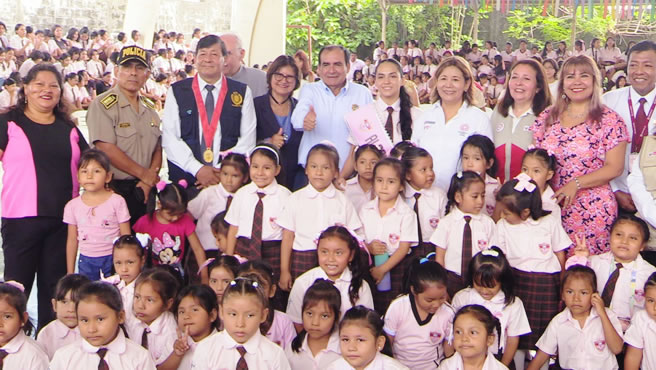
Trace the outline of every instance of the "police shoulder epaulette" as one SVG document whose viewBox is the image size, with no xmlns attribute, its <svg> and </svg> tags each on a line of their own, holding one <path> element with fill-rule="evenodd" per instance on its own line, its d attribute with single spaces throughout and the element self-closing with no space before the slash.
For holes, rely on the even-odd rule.
<svg viewBox="0 0 656 370">
<path fill-rule="evenodd" d="M 140 98 L 144 105 L 149 108 L 151 109 L 155 109 L 155 104 L 148 98 L 144 96 L 141 96 Z"/>
<path fill-rule="evenodd" d="M 113 93 L 111 93 L 101 99 L 100 102 L 105 108 L 105 109 L 109 109 L 114 105 L 117 103 L 118 99 L 117 94 Z"/>
</svg>

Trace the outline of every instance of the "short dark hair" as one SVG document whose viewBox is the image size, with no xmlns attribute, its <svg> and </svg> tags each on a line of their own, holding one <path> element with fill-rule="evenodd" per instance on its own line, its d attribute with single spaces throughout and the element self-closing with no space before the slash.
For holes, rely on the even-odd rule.
<svg viewBox="0 0 656 370">
<path fill-rule="evenodd" d="M 294 90 L 298 89 L 300 87 L 300 83 L 301 77 L 299 68 L 297 66 L 293 57 L 288 55 L 279 55 L 269 66 L 266 75 L 267 85 L 271 88 L 271 80 L 274 73 L 278 73 L 282 67 L 288 66 L 292 69 L 296 79 Z"/>
<path fill-rule="evenodd" d="M 70 290 L 71 294 L 71 300 L 77 301 L 77 296 L 79 291 L 82 286 L 92 281 L 89 278 L 83 275 L 77 274 L 69 274 L 71 275 L 66 275 L 59 280 L 56 285 L 54 299 L 58 301 L 63 301 Z"/>
<path fill-rule="evenodd" d="M 227 49 L 224 43 L 219 36 L 215 35 L 208 35 L 203 37 L 198 41 L 195 53 L 196 56 L 201 49 L 208 48 L 216 44 L 220 45 L 222 56 L 227 56 Z"/>
<path fill-rule="evenodd" d="M 652 51 L 656 52 L 656 42 L 648 40 L 644 40 L 634 45 L 630 48 L 628 53 L 627 60 L 630 61 L 631 54 L 634 52 Z"/>
<path fill-rule="evenodd" d="M 321 64 L 321 55 L 325 52 L 323 51 L 341 50 L 344 54 L 344 58 L 346 65 L 350 65 L 350 52 L 344 47 L 340 45 L 329 45 L 322 47 L 319 53 L 319 64 Z"/>
</svg>

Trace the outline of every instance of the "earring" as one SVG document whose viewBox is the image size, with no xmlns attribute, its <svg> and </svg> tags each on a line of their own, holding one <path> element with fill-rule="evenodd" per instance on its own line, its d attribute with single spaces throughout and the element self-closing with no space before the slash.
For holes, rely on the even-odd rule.
<svg viewBox="0 0 656 370">
<path fill-rule="evenodd" d="M 563 93 L 561 96 L 562 99 L 564 100 L 568 100 L 568 99 L 567 95 Z"/>
</svg>

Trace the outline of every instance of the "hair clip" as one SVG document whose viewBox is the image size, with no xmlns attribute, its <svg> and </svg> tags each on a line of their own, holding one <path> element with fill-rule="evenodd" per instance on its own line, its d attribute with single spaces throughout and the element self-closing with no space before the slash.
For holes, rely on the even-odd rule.
<svg viewBox="0 0 656 370">
<path fill-rule="evenodd" d="M 236 286 L 237 282 L 237 281 L 242 280 L 249 283 L 254 288 L 259 288 L 259 284 L 258 282 L 247 278 L 242 277 L 238 277 L 233 280 L 230 283 L 231 286 Z"/>
<path fill-rule="evenodd" d="M 163 179 L 156 184 L 156 189 L 160 192 L 165 188 L 166 184 L 166 183 Z"/>
<path fill-rule="evenodd" d="M 533 144 L 531 144 L 527 146 L 527 150 L 531 150 L 536 149 L 538 148 Z"/>
<path fill-rule="evenodd" d="M 198 269 L 198 273 L 196 274 L 200 275 L 202 270 L 208 266 L 216 259 L 214 258 L 208 258 Z"/>
<path fill-rule="evenodd" d="M 11 281 L 5 281 L 5 284 L 10 285 L 18 289 L 22 292 L 24 292 L 25 289 L 23 284 L 14 280 L 9 280 Z"/>
<path fill-rule="evenodd" d="M 178 185 L 182 186 L 185 190 L 187 188 L 188 184 L 186 180 L 184 179 L 182 179 L 178 181 Z"/>
<path fill-rule="evenodd" d="M 137 233 L 136 232 L 135 237 L 138 241 L 141 244 L 142 248 L 146 248 L 151 239 L 150 235 L 146 233 Z"/>
<path fill-rule="evenodd" d="M 498 251 L 488 248 L 489 249 L 485 249 L 480 252 L 482 255 L 487 256 L 499 257 L 499 255 Z"/>
<path fill-rule="evenodd" d="M 456 175 L 456 176 L 458 179 L 462 179 L 463 175 L 463 172 L 462 171 L 458 171 Z"/>
<path fill-rule="evenodd" d="M 252 156 L 255 151 L 259 149 L 267 150 L 271 152 L 275 155 L 276 159 L 276 164 L 280 165 L 280 159 L 278 154 L 274 149 L 269 146 L 265 145 L 257 145 L 257 146 L 253 148 L 253 149 L 250 153 L 249 157 Z"/>
<path fill-rule="evenodd" d="M 420 264 L 422 264 L 430 261 L 430 258 L 435 256 L 437 254 L 434 252 L 430 252 L 430 253 L 426 255 L 426 257 L 420 259 Z"/>
<path fill-rule="evenodd" d="M 536 189 L 536 185 L 535 184 L 530 182 L 532 180 L 529 175 L 525 173 L 521 173 L 514 178 L 518 180 L 518 181 L 516 185 L 514 186 L 514 190 L 516 190 L 520 192 L 525 191 L 532 192 Z"/>
<path fill-rule="evenodd" d="M 547 149 L 547 154 L 550 156 L 555 156 L 555 154 L 552 149 Z"/>
</svg>

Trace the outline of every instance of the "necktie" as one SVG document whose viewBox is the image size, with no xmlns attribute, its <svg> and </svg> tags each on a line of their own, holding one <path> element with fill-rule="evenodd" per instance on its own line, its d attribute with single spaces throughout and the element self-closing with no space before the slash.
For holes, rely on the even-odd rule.
<svg viewBox="0 0 656 370">
<path fill-rule="evenodd" d="M 100 358 L 100 360 L 98 366 L 98 370 L 109 370 L 109 368 L 108 364 L 105 360 L 104 357 L 108 351 L 107 348 L 100 348 L 97 352 L 97 353 Z"/>
<path fill-rule="evenodd" d="M 141 344 L 143 348 L 148 349 L 148 336 L 147 336 L 150 331 L 148 328 L 145 328 L 142 334 Z"/>
<path fill-rule="evenodd" d="M 0 370 L 4 369 L 3 368 L 4 359 L 8 354 L 9 353 L 5 350 L 0 350 Z"/>
<path fill-rule="evenodd" d="M 385 129 L 387 132 L 389 136 L 390 140 L 393 140 L 393 116 L 394 108 L 390 106 L 386 108 L 388 115 L 385 125 Z"/>
<path fill-rule="evenodd" d="M 418 201 L 422 194 L 418 192 L 417 191 L 414 195 L 415 200 L 414 211 L 416 214 L 417 221 L 418 241 L 418 246 L 421 247 L 423 243 L 420 220 L 418 209 Z"/>
<path fill-rule="evenodd" d="M 230 194 L 227 198 L 225 211 L 227 214 L 227 210 L 228 211 L 233 199 L 233 196 L 231 195 Z"/>
<path fill-rule="evenodd" d="M 237 350 L 240 354 L 240 358 L 236 366 L 236 370 L 248 370 L 248 365 L 244 357 L 247 351 L 246 350 L 243 346 L 239 346 L 235 348 L 237 349 Z"/>
<path fill-rule="evenodd" d="M 463 232 L 462 256 L 461 261 L 461 272 L 460 276 L 464 278 L 468 269 L 469 264 L 472 258 L 472 232 L 470 224 L 471 216 L 464 216 L 465 224 Z"/>
<path fill-rule="evenodd" d="M 267 194 L 258 192 L 256 193 L 259 198 L 255 208 L 251 236 L 251 251 L 256 255 L 252 256 L 255 259 L 261 259 L 262 230 L 263 216 L 263 202 L 262 198 Z"/>
<path fill-rule="evenodd" d="M 640 104 L 636 113 L 635 122 L 635 130 L 633 133 L 632 147 L 631 150 L 633 153 L 637 153 L 640 151 L 643 139 L 643 134 L 648 135 L 647 129 L 648 123 L 648 119 L 644 109 L 644 106 L 646 102 L 646 98 L 641 98 L 638 103 Z"/>
<path fill-rule="evenodd" d="M 610 305 L 618 278 L 619 278 L 620 270 L 624 266 L 620 263 L 616 263 L 616 268 L 610 276 L 603 290 L 602 294 L 602 298 L 606 307 L 610 307 Z"/>
<path fill-rule="evenodd" d="M 214 108 L 214 99 L 213 94 L 212 92 L 215 87 L 214 85 L 209 85 L 209 84 L 204 87 L 207 91 L 205 102 L 205 108 L 207 115 L 207 119 L 208 123 L 210 123 L 212 119 Z"/>
</svg>

